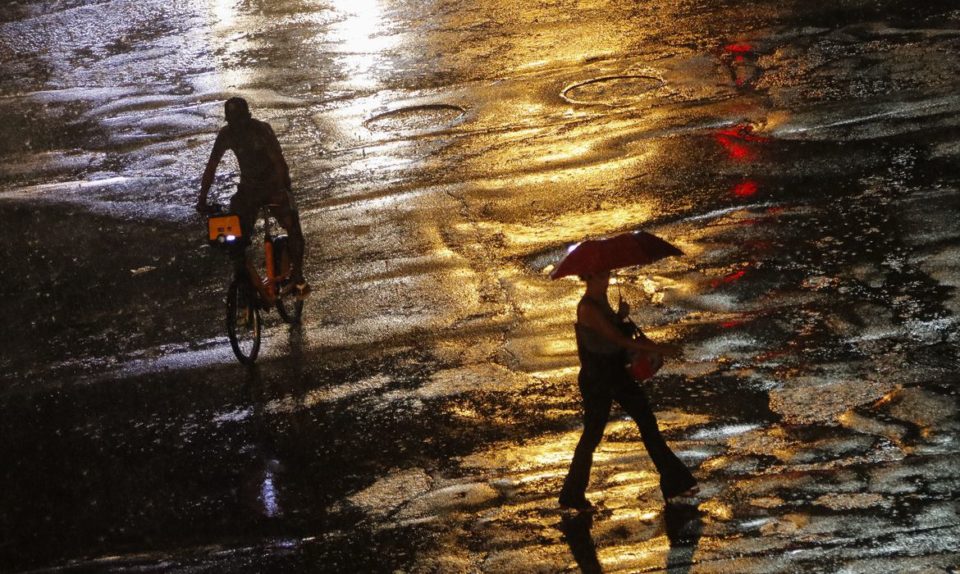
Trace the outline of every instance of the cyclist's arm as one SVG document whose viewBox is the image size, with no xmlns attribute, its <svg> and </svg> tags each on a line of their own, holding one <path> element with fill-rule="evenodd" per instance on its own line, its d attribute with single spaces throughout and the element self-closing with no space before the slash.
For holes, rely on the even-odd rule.
<svg viewBox="0 0 960 574">
<path fill-rule="evenodd" d="M 205 208 L 207 203 L 207 196 L 210 188 L 214 180 L 216 170 L 224 154 L 228 148 L 224 131 L 222 129 L 218 134 L 202 177 L 200 193 L 198 200 L 198 209 Z"/>
<path fill-rule="evenodd" d="M 267 153 L 274 167 L 275 171 L 279 176 L 283 185 L 287 190 L 291 189 L 291 181 L 288 166 L 283 155 L 282 150 L 277 137 L 269 124 L 265 124 L 266 128 L 267 149 Z"/>
</svg>

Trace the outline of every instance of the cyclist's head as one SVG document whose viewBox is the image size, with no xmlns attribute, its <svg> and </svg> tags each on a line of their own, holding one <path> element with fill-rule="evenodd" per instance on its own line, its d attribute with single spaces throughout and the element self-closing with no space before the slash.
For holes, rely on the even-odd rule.
<svg viewBox="0 0 960 574">
<path fill-rule="evenodd" d="M 225 116 L 228 124 L 234 124 L 251 118 L 251 114 L 246 100 L 240 97 L 232 97 L 225 102 Z"/>
</svg>

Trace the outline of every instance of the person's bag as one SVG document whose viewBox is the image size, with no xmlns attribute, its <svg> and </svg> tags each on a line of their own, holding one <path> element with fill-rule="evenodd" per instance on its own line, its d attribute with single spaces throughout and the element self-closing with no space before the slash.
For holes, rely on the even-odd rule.
<svg viewBox="0 0 960 574">
<path fill-rule="evenodd" d="M 663 365 L 663 357 L 661 354 L 652 352 L 637 352 L 632 355 L 628 367 L 628 371 L 633 378 L 638 381 L 643 381 L 650 378 L 656 374 Z"/>
<path fill-rule="evenodd" d="M 632 353 L 628 367 L 628 371 L 636 381 L 643 381 L 652 377 L 657 373 L 664 363 L 663 355 L 655 352 L 641 352 Z M 632 339 L 640 341 L 650 341 L 636 324 L 629 320 L 626 324 L 630 326 Z"/>
</svg>

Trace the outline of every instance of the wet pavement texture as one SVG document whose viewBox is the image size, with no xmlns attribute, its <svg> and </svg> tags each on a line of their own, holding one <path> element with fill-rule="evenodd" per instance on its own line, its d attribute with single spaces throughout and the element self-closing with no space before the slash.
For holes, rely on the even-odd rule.
<svg viewBox="0 0 960 574">
<path fill-rule="evenodd" d="M 957 388 L 960 261 L 960 11 L 955 2 L 538 2 L 323 0 L 52 0 L 9 2 L 0 7 L 0 227 L 3 313 L 10 321 L 0 334 L 0 572 L 957 572 L 960 567 Z M 617 410 L 597 453 L 588 495 L 596 514 L 561 514 L 555 499 L 581 429 L 573 328 L 579 282 L 549 280 L 548 273 L 574 242 L 640 228 L 680 245 L 687 255 L 620 274 L 620 287 L 651 338 L 682 344 L 685 352 L 645 385 L 668 441 L 702 483 L 699 498 L 666 507 L 635 426 Z M 308 244 L 308 277 L 314 287 L 302 327 L 290 329 L 269 312 L 259 366 L 243 369 L 231 354 L 222 319 L 230 265 L 204 242 L 204 225 L 192 208 L 226 97 L 245 95 L 256 117 L 272 123 L 287 156 Z M 225 202 L 238 178 L 229 153 L 213 195 Z"/>
</svg>

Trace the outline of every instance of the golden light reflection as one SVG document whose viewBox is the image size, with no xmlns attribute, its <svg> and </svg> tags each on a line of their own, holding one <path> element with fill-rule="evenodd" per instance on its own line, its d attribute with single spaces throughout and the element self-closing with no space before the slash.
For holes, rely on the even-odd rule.
<svg viewBox="0 0 960 574">
<path fill-rule="evenodd" d="M 566 161 L 587 155 L 593 147 L 593 144 L 589 142 L 570 142 L 551 151 L 540 156 L 537 160 L 542 163 L 550 163 Z"/>
<path fill-rule="evenodd" d="M 635 483 L 652 484 L 657 484 L 660 476 L 652 471 L 642 470 L 637 471 L 633 471 L 621 472 L 607 479 L 606 483 L 609 484 Z"/>
<path fill-rule="evenodd" d="M 545 480 L 559 478 L 565 475 L 566 468 L 558 468 L 554 470 L 532 473 L 526 473 L 519 477 L 518 476 L 517 482 L 521 484 L 530 483 L 537 484 Z"/>
<path fill-rule="evenodd" d="M 732 519 L 734 515 L 733 510 L 731 506 L 722 502 L 715 500 L 707 500 L 700 504 L 699 508 L 715 519 L 721 521 L 727 521 Z"/>
<path fill-rule="evenodd" d="M 379 56 L 397 44 L 395 38 L 384 33 L 384 21 L 382 3 L 378 0 L 332 0 L 333 8 L 343 14 L 343 18 L 331 27 L 331 40 L 338 45 L 340 54 L 339 63 L 349 75 L 348 84 L 354 88 L 366 88 L 375 87 L 378 83 L 379 66 L 385 60 Z"/>
<path fill-rule="evenodd" d="M 493 222 L 470 222 L 459 224 L 454 228 L 461 233 L 467 233 L 478 228 L 488 234 L 501 233 L 505 239 L 504 245 L 509 255 L 518 255 L 561 243 L 579 240 L 585 237 L 597 237 L 607 235 L 612 232 L 636 226 L 652 217 L 652 206 L 648 204 L 636 203 L 606 209 L 601 213 L 591 211 L 587 213 L 571 212 L 554 218 L 549 226 L 521 224 L 522 223 L 504 224 Z"/>
<path fill-rule="evenodd" d="M 899 397 L 902 392 L 902 385 L 897 385 L 894 389 L 887 393 L 875 402 L 873 405 L 874 408 L 879 408 L 892 403 L 894 399 Z"/>
<path fill-rule="evenodd" d="M 545 67 L 552 63 L 552 60 L 548 59 L 539 59 L 520 64 L 518 67 L 519 70 L 527 71 Z"/>
<path fill-rule="evenodd" d="M 467 407 L 454 407 L 450 409 L 452 413 L 462 418 L 472 419 L 476 419 L 480 418 L 479 413 L 474 409 Z"/>
<path fill-rule="evenodd" d="M 575 341 L 571 339 L 561 339 L 545 342 L 540 349 L 543 356 L 566 356 L 573 355 L 577 352 Z"/>
<path fill-rule="evenodd" d="M 657 151 L 648 145 L 632 154 L 622 151 L 606 150 L 602 141 L 595 143 L 565 143 L 559 137 L 537 145 L 526 141 L 523 145 L 507 146 L 486 152 L 483 156 L 483 172 L 489 173 L 490 166 L 499 166 L 501 176 L 487 179 L 478 179 L 476 184 L 479 189 L 497 190 L 547 185 L 573 185 L 584 188 L 594 185 L 613 187 L 625 177 L 640 170 L 641 166 L 651 159 Z M 576 135 L 566 135 L 572 139 Z"/>
<path fill-rule="evenodd" d="M 618 521 L 622 521 L 626 522 L 630 521 L 651 522 L 659 518 L 662 513 L 658 510 L 647 508 L 619 508 L 613 513 L 613 518 Z"/>
<path fill-rule="evenodd" d="M 716 456 L 703 462 L 700 467 L 701 471 L 709 472 L 726 468 L 730 465 L 731 459 L 726 456 Z"/>
<path fill-rule="evenodd" d="M 712 417 L 706 415 L 698 414 L 675 410 L 659 412 L 657 416 L 660 429 L 664 431 L 680 428 L 688 428 L 692 426 L 697 426 L 704 425 L 713 421 Z"/>
<path fill-rule="evenodd" d="M 636 544 L 627 544 L 598 549 L 598 557 L 606 570 L 615 571 L 634 571 L 645 570 L 649 567 L 662 566 L 666 564 L 666 556 L 670 549 L 670 541 L 664 534 Z"/>
<path fill-rule="evenodd" d="M 499 444 L 484 452 L 476 453 L 463 458 L 463 467 L 498 471 L 519 481 L 528 475 L 552 475 L 566 471 L 566 466 L 570 461 L 575 445 L 579 438 L 579 430 L 569 432 L 549 435 L 537 440 L 521 445 L 510 443 Z"/>
<path fill-rule="evenodd" d="M 577 376 L 580 368 L 579 366 L 571 366 L 553 369 L 543 370 L 528 373 L 533 377 L 538 379 L 553 380 L 569 379 Z"/>
</svg>

